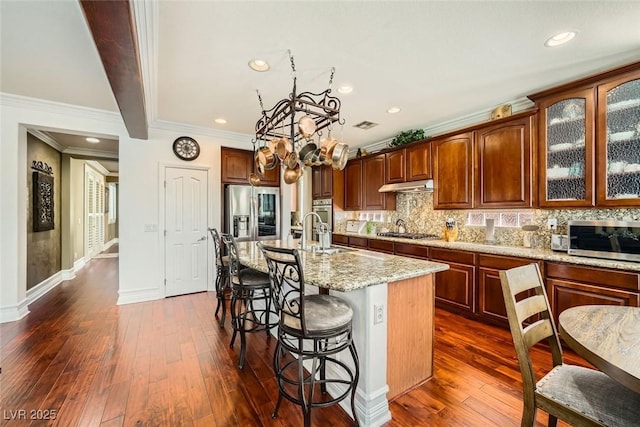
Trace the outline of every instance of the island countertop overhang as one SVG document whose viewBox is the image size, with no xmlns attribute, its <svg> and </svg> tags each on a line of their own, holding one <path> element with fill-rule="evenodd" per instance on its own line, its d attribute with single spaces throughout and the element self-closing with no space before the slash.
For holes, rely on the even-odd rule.
<svg viewBox="0 0 640 427">
<path fill-rule="evenodd" d="M 347 292 L 373 285 L 392 282 L 436 273 L 450 268 L 447 264 L 364 250 L 350 250 L 350 251 L 328 255 L 316 252 L 300 251 L 305 283 L 321 288 L 343 292 Z M 268 269 L 262 253 L 254 241 L 237 243 L 239 260 L 242 264 L 266 273 Z M 280 247 L 298 248 L 298 241 L 294 240 L 293 246 L 282 240 L 264 241 L 264 245 Z"/>
</svg>

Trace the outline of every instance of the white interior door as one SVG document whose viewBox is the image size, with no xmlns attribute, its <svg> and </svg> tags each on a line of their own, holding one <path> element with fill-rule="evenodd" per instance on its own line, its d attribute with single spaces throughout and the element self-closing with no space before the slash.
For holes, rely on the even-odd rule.
<svg viewBox="0 0 640 427">
<path fill-rule="evenodd" d="M 207 170 L 166 167 L 165 172 L 165 261 L 166 275 L 165 296 L 171 296 L 203 291 L 207 290 L 207 208 L 208 204 L 207 179 Z"/>
<path fill-rule="evenodd" d="M 86 226 L 85 235 L 85 257 L 92 258 L 101 252 L 104 245 L 104 176 L 87 166 L 85 169 L 85 211 L 86 215 L 85 222 Z"/>
</svg>

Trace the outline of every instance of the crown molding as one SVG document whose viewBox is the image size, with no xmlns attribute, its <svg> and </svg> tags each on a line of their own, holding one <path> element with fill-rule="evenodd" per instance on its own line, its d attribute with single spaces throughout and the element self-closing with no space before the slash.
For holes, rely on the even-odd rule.
<svg viewBox="0 0 640 427">
<path fill-rule="evenodd" d="M 86 119 L 97 120 L 116 123 L 122 127 L 123 123 L 120 113 L 63 103 L 0 92 L 0 105 L 10 107 L 29 109 L 39 111 L 58 114 L 65 114 L 82 117 Z"/>
<path fill-rule="evenodd" d="M 157 88 L 158 52 L 158 47 L 156 42 L 159 38 L 159 9 L 157 1 L 142 0 L 129 3 L 135 20 L 136 36 L 138 45 L 139 57 L 143 83 L 147 117 L 147 121 L 150 123 L 157 121 L 157 108 L 158 92 Z"/>
<path fill-rule="evenodd" d="M 70 147 L 65 149 L 62 153 L 72 155 L 77 155 L 90 157 L 94 157 L 106 159 L 112 159 L 119 160 L 119 154 L 111 152 L 82 148 L 74 147 Z"/>
<path fill-rule="evenodd" d="M 252 139 L 255 135 L 250 135 L 216 129 L 201 126 L 189 125 L 181 123 L 167 121 L 161 120 L 157 120 L 149 127 L 152 129 L 175 132 L 181 134 L 194 134 L 214 137 L 232 141 L 236 141 L 242 143 L 251 143 Z"/>
<path fill-rule="evenodd" d="M 460 129 L 487 121 L 491 117 L 491 113 L 495 108 L 495 106 L 488 108 L 443 122 L 437 124 L 424 127 L 425 137 L 429 137 L 446 133 L 456 129 Z M 507 103 L 512 105 L 512 113 L 534 108 L 534 103 L 526 97 L 523 97 Z M 387 148 L 389 143 L 394 139 L 389 138 L 361 147 L 361 148 L 369 152 L 375 152 Z M 349 153 L 352 154 L 352 149 Z"/>
<path fill-rule="evenodd" d="M 27 128 L 27 132 L 35 137 L 53 148 L 59 152 L 63 152 L 65 147 L 61 145 L 52 137 L 47 133 L 43 131 L 36 129 L 31 128 Z"/>
<path fill-rule="evenodd" d="M 103 166 L 98 162 L 93 160 L 87 160 L 86 163 L 88 165 L 99 173 L 104 176 L 107 176 L 110 172 Z"/>
</svg>

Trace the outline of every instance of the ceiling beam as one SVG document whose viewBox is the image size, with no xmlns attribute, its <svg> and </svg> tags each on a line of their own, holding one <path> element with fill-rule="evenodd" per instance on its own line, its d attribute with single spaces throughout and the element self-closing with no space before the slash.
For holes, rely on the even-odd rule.
<svg viewBox="0 0 640 427">
<path fill-rule="evenodd" d="M 101 58 L 103 65 L 121 114 L 130 137 L 140 139 L 148 139 L 148 130 L 143 83 L 137 45 L 135 24 L 130 7 L 129 0 L 111 0 L 107 1 L 93 0 L 79 0 L 86 20 Z"/>
</svg>

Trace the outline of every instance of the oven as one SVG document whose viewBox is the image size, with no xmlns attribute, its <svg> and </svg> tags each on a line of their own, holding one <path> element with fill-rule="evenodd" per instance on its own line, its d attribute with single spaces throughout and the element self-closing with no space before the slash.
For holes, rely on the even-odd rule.
<svg viewBox="0 0 640 427">
<path fill-rule="evenodd" d="M 312 211 L 318 214 L 324 223 L 328 224 L 330 230 L 334 229 L 333 228 L 333 208 L 332 199 L 317 199 L 312 201 Z M 318 218 L 314 215 L 312 215 L 313 223 L 312 240 L 319 241 L 318 233 L 317 233 L 316 229 Z"/>
</svg>

